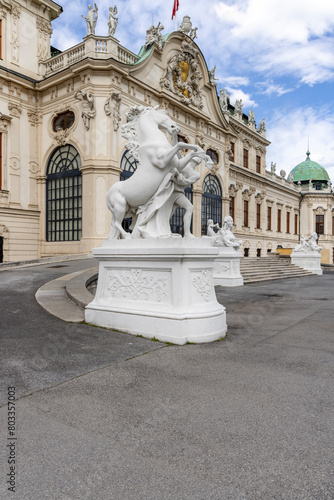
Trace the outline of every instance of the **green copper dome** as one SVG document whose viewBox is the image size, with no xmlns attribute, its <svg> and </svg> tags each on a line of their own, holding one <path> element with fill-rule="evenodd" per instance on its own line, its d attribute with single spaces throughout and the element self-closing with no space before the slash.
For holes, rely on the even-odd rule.
<svg viewBox="0 0 334 500">
<path fill-rule="evenodd" d="M 302 182 L 307 182 L 310 180 L 315 181 L 326 182 L 330 180 L 330 178 L 325 168 L 316 162 L 310 159 L 310 153 L 311 152 L 307 151 L 307 158 L 302 162 L 292 169 L 288 177 L 288 180 L 291 180 L 291 176 L 293 173 L 293 182 L 298 182 L 299 180 Z"/>
</svg>

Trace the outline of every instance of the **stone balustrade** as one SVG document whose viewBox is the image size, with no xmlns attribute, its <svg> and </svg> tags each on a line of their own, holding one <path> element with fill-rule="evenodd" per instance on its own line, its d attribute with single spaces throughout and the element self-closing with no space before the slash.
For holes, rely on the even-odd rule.
<svg viewBox="0 0 334 500">
<path fill-rule="evenodd" d="M 90 35 L 85 37 L 83 42 L 55 56 L 40 62 L 40 72 L 42 76 L 48 76 L 58 72 L 83 59 L 89 57 L 96 59 L 106 59 L 112 57 L 126 64 L 134 64 L 138 61 L 139 57 L 119 44 L 118 40 L 112 37 Z"/>
</svg>

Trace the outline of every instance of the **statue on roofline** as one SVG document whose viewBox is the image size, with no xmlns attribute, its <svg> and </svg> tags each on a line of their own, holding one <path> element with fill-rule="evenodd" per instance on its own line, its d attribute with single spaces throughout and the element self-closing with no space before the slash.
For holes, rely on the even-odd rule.
<svg viewBox="0 0 334 500">
<path fill-rule="evenodd" d="M 87 26 L 87 35 L 94 35 L 98 17 L 98 8 L 95 2 L 94 4 L 95 8 L 93 10 L 91 5 L 88 5 L 88 10 L 87 17 L 86 17 L 82 15 L 82 17 L 86 20 Z"/>
</svg>

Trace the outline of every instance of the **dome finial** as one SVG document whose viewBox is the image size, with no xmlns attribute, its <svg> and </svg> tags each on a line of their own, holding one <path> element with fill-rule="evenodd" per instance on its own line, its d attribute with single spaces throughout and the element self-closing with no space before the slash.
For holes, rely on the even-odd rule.
<svg viewBox="0 0 334 500">
<path fill-rule="evenodd" d="M 311 154 L 309 150 L 309 136 L 308 139 L 308 144 L 307 153 L 306 151 L 307 158 L 306 159 L 310 160 L 310 154 Z"/>
</svg>

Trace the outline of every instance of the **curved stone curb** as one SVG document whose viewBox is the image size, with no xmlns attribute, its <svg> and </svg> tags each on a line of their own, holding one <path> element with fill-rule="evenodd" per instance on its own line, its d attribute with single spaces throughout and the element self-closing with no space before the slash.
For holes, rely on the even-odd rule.
<svg viewBox="0 0 334 500">
<path fill-rule="evenodd" d="M 93 296 L 86 288 L 86 283 L 88 284 L 96 278 L 97 274 L 97 268 L 95 267 L 89 270 L 79 271 L 60 277 L 45 284 L 36 292 L 35 297 L 38 303 L 50 314 L 62 320 L 69 322 L 80 323 L 85 320 L 84 313 L 84 307 L 93 300 Z"/>
</svg>

